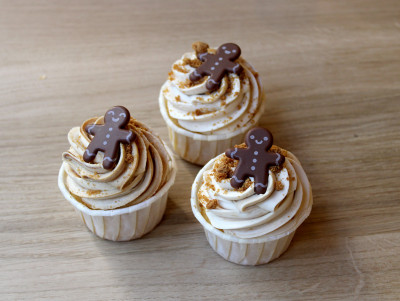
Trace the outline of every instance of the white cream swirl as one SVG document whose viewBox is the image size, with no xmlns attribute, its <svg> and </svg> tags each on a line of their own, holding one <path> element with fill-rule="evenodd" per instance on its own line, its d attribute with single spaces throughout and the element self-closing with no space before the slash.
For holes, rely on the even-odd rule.
<svg viewBox="0 0 400 301">
<path fill-rule="evenodd" d="M 173 65 L 168 79 L 161 88 L 160 97 L 166 104 L 168 113 L 171 120 L 178 126 L 189 131 L 204 134 L 223 134 L 231 132 L 255 123 L 254 118 L 256 114 L 262 107 L 263 96 L 262 95 L 262 88 L 257 73 L 250 64 L 240 57 L 237 61 L 242 65 L 244 71 L 240 76 L 233 73 L 228 74 L 224 77 L 218 90 L 210 93 L 206 87 L 207 76 L 197 83 L 192 83 L 188 77 L 196 68 L 192 62 L 197 60 L 195 53 L 186 53 L 178 60 Z"/>
<path fill-rule="evenodd" d="M 161 139 L 143 124 L 131 118 L 127 127 L 137 135 L 133 143 L 128 146 L 120 145 L 120 156 L 117 164 L 113 170 L 104 169 L 102 165 L 103 153 L 99 151 L 93 163 L 86 163 L 82 157 L 92 138 L 84 129 L 89 124 L 104 124 L 104 118 L 91 118 L 84 122 L 81 127 L 75 127 L 70 130 L 68 137 L 70 149 L 62 154 L 63 164 L 67 174 L 66 185 L 71 194 L 79 201 L 91 209 L 97 209 L 108 210 L 126 207 L 142 202 L 157 193 L 168 180 L 173 165 L 172 160 Z"/>
<path fill-rule="evenodd" d="M 239 238 L 259 238 L 272 233 L 277 230 L 282 230 L 285 226 L 290 227 L 289 223 L 307 206 L 311 206 L 312 200 L 311 187 L 298 159 L 292 153 L 285 151 L 286 158 L 282 168 L 277 172 L 269 171 L 268 187 L 265 194 L 259 195 L 254 193 L 254 179 L 250 178 L 251 184 L 245 189 L 238 190 L 231 187 L 229 178 L 221 180 L 217 179 L 213 171 L 216 164 L 220 163 L 222 158 L 226 155 L 222 154 L 210 164 L 208 169 L 203 173 L 203 183 L 199 189 L 198 194 L 199 199 L 216 200 L 218 204 L 215 209 L 204 209 L 203 214 L 210 223 L 214 227 Z"/>
</svg>

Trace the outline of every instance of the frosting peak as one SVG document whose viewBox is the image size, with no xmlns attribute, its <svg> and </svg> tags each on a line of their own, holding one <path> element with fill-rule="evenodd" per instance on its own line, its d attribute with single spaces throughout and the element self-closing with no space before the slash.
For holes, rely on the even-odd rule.
<svg viewBox="0 0 400 301">
<path fill-rule="evenodd" d="M 202 213 L 212 226 L 234 236 L 241 238 L 258 238 L 283 228 L 300 212 L 300 208 L 307 205 L 311 197 L 311 187 L 299 162 L 295 156 L 275 146 L 271 149 L 278 153 L 280 152 L 286 154 L 286 159 L 280 168 L 270 168 L 268 172 L 268 183 L 265 193 L 257 195 L 254 191 L 254 178 L 250 176 L 240 188 L 234 188 L 229 184 L 237 162 L 222 154 L 211 161 L 206 165 L 202 183 L 197 194 L 199 202 L 203 208 Z"/>
<path fill-rule="evenodd" d="M 130 206 L 141 202 L 158 192 L 167 180 L 172 168 L 172 160 L 161 139 L 143 124 L 132 118 L 127 122 L 126 129 L 137 137 L 126 145 L 119 143 L 119 157 L 114 168 L 110 170 L 105 168 L 102 163 L 104 159 L 104 153 L 99 151 L 90 164 L 83 159 L 86 150 L 92 141 L 93 136 L 88 134 L 85 129 L 89 125 L 104 126 L 104 117 L 87 119 L 80 127 L 73 127 L 68 134 L 68 140 L 70 144 L 70 149 L 62 154 L 63 164 L 67 175 L 66 184 L 70 192 L 79 201 L 91 209 L 115 209 Z"/>
<path fill-rule="evenodd" d="M 260 108 L 262 103 L 261 90 L 261 86 L 256 75 L 256 71 L 241 57 L 237 59 L 235 64 L 238 64 L 244 70 L 239 74 L 233 73 L 229 73 L 222 76 L 220 84 L 210 91 L 207 85 L 211 76 L 204 73 L 205 77 L 197 77 L 194 82 L 191 76 L 198 68 L 205 66 L 198 57 L 195 52 L 185 54 L 173 64 L 168 79 L 161 89 L 161 95 L 166 103 L 167 109 L 169 116 L 176 125 L 191 132 L 201 133 L 206 135 L 213 134 L 226 134 L 252 124 L 254 116 Z M 215 49 L 208 49 L 206 53 L 210 54 L 215 53 Z M 199 46 L 195 49 L 199 51 L 204 51 L 204 46 Z"/>
</svg>

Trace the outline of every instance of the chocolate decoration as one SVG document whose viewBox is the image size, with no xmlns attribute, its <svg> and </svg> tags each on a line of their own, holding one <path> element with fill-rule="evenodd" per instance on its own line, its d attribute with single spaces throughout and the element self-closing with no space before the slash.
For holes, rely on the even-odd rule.
<svg viewBox="0 0 400 301">
<path fill-rule="evenodd" d="M 130 112 L 124 107 L 120 106 L 116 106 L 109 110 L 108 110 L 104 116 L 104 125 L 100 125 L 90 124 L 86 126 L 85 131 L 89 134 L 94 136 L 84 153 L 83 160 L 88 163 L 92 162 L 95 158 L 98 151 L 104 152 L 103 167 L 109 170 L 113 169 L 119 157 L 119 143 L 130 144 L 135 140 L 136 136 L 132 131 L 123 129 L 129 123 L 130 117 Z"/>
<path fill-rule="evenodd" d="M 261 127 L 257 127 L 250 130 L 246 135 L 246 143 L 249 148 L 236 148 L 227 150 L 225 154 L 228 158 L 239 160 L 239 163 L 235 170 L 230 183 L 232 187 L 237 189 L 241 187 L 245 180 L 249 177 L 254 177 L 254 192 L 257 194 L 264 194 L 266 191 L 268 186 L 269 166 L 278 166 L 284 163 L 285 157 L 279 153 L 268 152 L 273 143 L 273 135 L 267 130 Z"/>
<path fill-rule="evenodd" d="M 217 50 L 215 55 L 207 52 L 203 53 L 198 53 L 197 56 L 203 63 L 203 64 L 190 74 L 189 79 L 193 82 L 200 80 L 204 76 L 208 75 L 210 76 L 206 83 L 206 87 L 209 91 L 213 91 L 218 89 L 223 78 L 227 72 L 232 72 L 236 74 L 240 74 L 244 68 L 238 63 L 233 62 L 241 56 L 241 50 L 239 46 L 235 44 L 231 43 L 227 43 L 220 46 Z"/>
</svg>

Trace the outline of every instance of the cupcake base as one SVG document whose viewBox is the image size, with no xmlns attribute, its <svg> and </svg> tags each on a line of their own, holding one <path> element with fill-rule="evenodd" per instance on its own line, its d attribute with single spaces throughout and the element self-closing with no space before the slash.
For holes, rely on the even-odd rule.
<svg viewBox="0 0 400 301">
<path fill-rule="evenodd" d="M 174 160 L 172 158 L 172 168 L 169 179 L 157 193 L 148 199 L 138 204 L 125 208 L 110 210 L 92 210 L 77 200 L 68 190 L 65 184 L 66 173 L 62 165 L 60 169 L 58 179 L 58 184 L 61 191 L 65 198 L 74 206 L 75 210 L 89 230 L 99 237 L 103 239 L 115 241 L 127 241 L 139 238 L 148 233 L 156 227 L 161 220 L 165 211 L 168 197 L 168 191 L 174 182 L 176 173 L 176 168 Z"/>
<path fill-rule="evenodd" d="M 235 242 L 221 237 L 204 228 L 206 237 L 212 249 L 226 260 L 241 265 L 258 265 L 267 263 L 277 258 L 287 250 L 294 235 L 295 231 L 288 235 L 275 240 L 268 241 L 261 243 L 245 243 Z"/>
<path fill-rule="evenodd" d="M 89 230 L 99 237 L 103 239 L 115 241 L 130 241 L 139 238 L 152 231 L 158 224 L 161 220 L 165 211 L 167 200 L 167 194 L 164 194 L 158 201 L 143 209 L 123 214 L 116 214 L 112 216 L 101 216 L 91 215 L 91 213 L 75 208 L 75 210 Z"/>
</svg>

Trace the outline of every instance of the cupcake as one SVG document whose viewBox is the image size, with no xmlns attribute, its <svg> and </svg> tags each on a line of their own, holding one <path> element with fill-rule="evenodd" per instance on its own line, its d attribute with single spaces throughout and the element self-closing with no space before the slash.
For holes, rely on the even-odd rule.
<svg viewBox="0 0 400 301">
<path fill-rule="evenodd" d="M 291 153 L 272 144 L 273 140 L 272 135 L 264 128 L 253 128 L 246 136 L 246 142 L 231 149 L 211 160 L 200 170 L 192 187 L 191 202 L 193 213 L 204 229 L 208 242 L 217 253 L 227 260 L 241 265 L 257 265 L 269 262 L 280 256 L 288 247 L 296 230 L 309 215 L 312 207 L 312 190 L 306 175 L 298 159 Z"/>
<path fill-rule="evenodd" d="M 182 57 L 173 64 L 168 79 L 161 88 L 159 99 L 160 110 L 169 130 L 169 135 L 173 148 L 183 159 L 196 164 L 203 165 L 229 147 L 242 142 L 246 132 L 257 124 L 264 110 L 264 100 L 262 88 L 258 74 L 250 64 L 240 56 L 241 50 L 236 44 L 226 43 L 215 49 L 202 42 L 197 42 L 192 45 L 194 52 L 185 53 Z"/>
<path fill-rule="evenodd" d="M 72 128 L 68 134 L 70 149 L 62 154 L 63 163 L 59 171 L 58 184 L 63 195 L 74 207 L 85 225 L 95 234 L 101 238 L 116 241 L 126 241 L 138 238 L 151 231 L 161 220 L 166 207 L 168 191 L 175 179 L 176 169 L 175 163 L 170 151 L 161 139 L 150 128 L 130 117 L 129 111 L 124 107 L 116 106 L 106 112 L 105 117 L 97 117 L 87 120 L 79 127 Z"/>
</svg>

